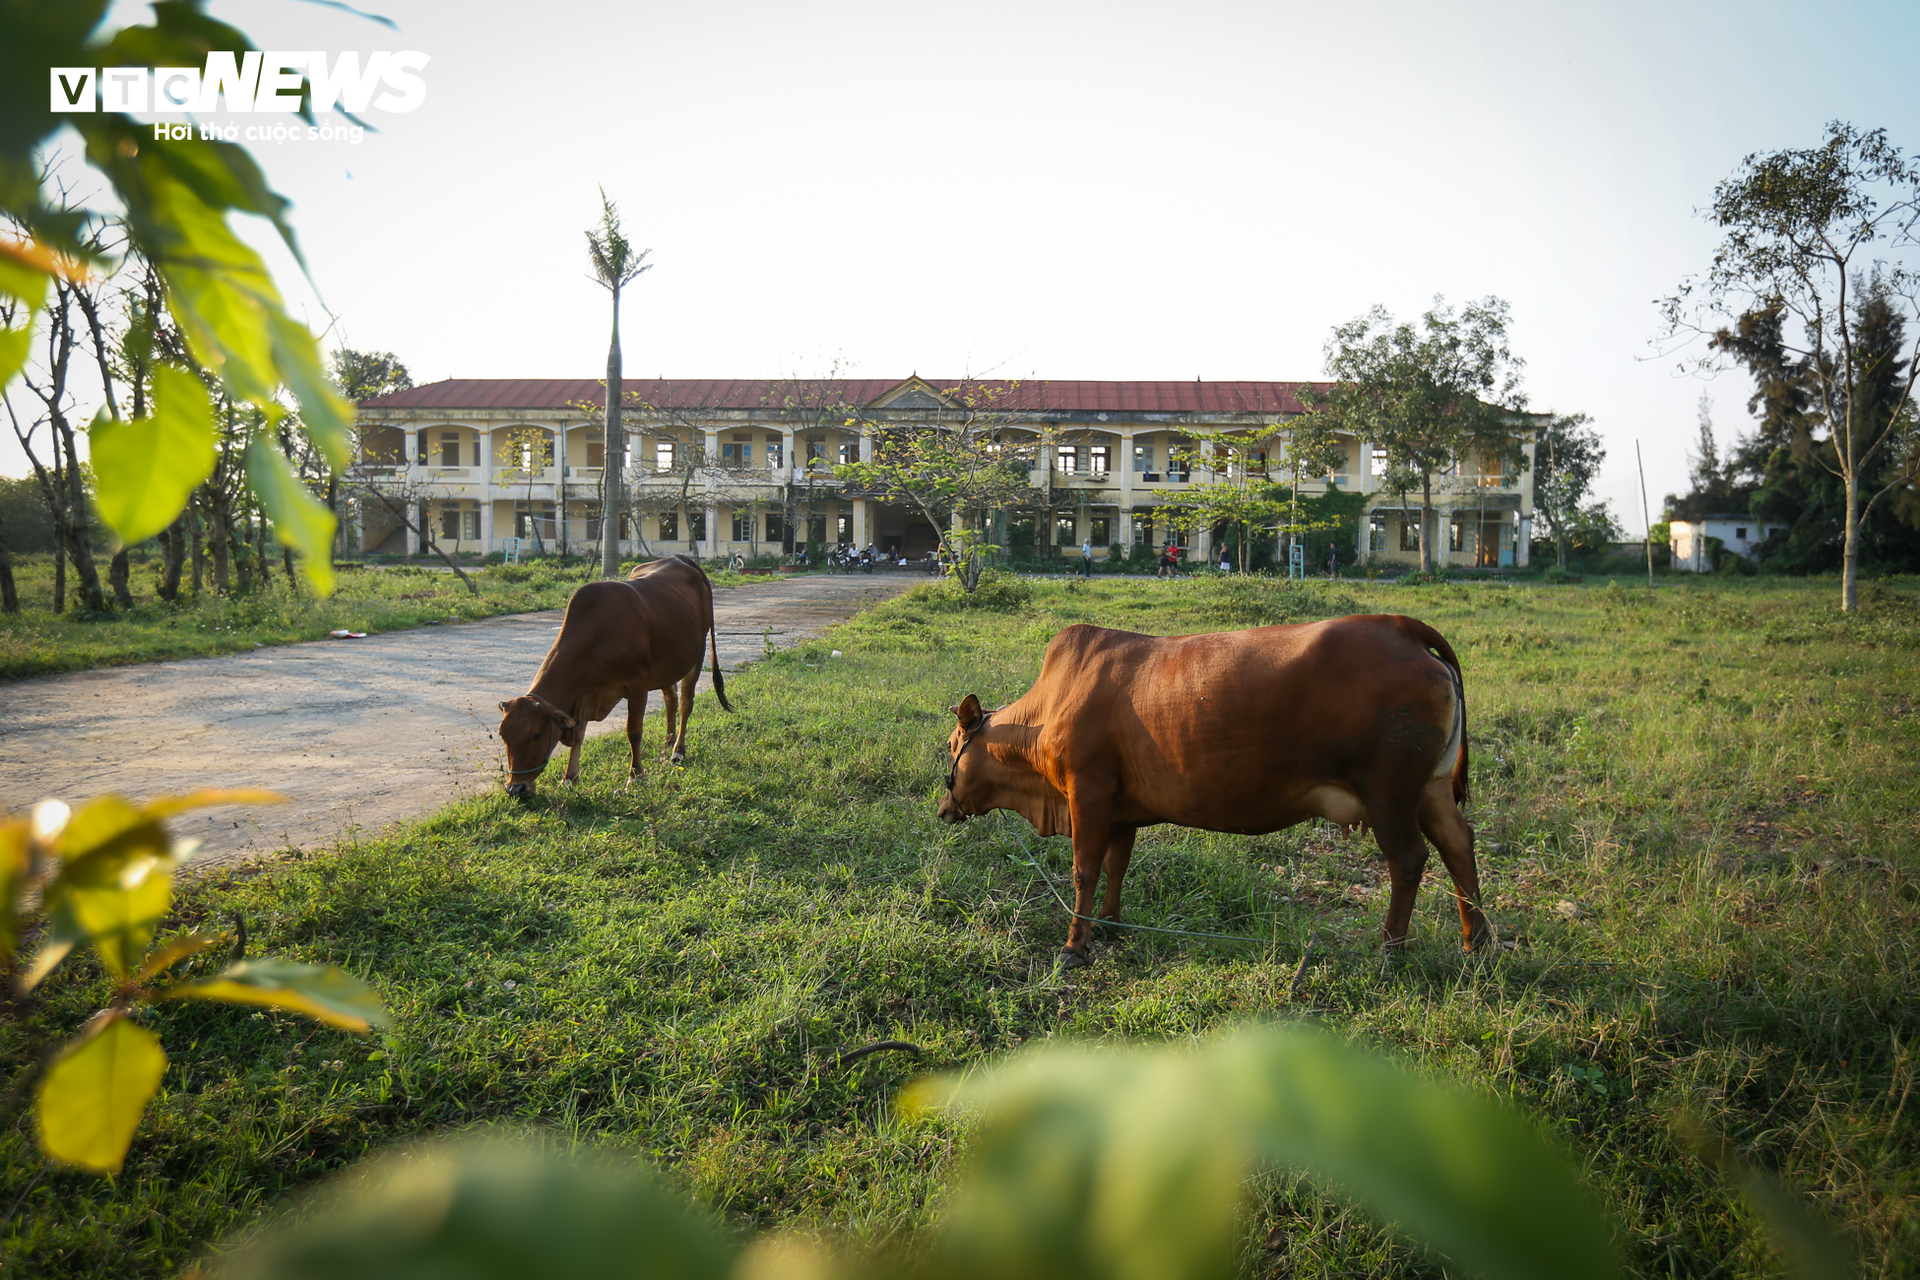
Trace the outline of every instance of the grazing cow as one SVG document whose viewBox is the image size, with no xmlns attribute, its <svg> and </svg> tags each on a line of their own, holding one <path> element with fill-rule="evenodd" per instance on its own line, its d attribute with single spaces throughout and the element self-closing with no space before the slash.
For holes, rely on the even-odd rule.
<svg viewBox="0 0 1920 1280">
<path fill-rule="evenodd" d="M 1347 827 L 1370 826 L 1388 865 L 1392 892 L 1383 934 L 1389 946 L 1404 942 L 1428 851 L 1422 833 L 1437 846 L 1453 881 L 1468 950 L 1486 941 L 1471 830 L 1457 806 L 1467 794 L 1468 758 L 1464 693 L 1457 657 L 1439 633 L 1415 619 L 1397 616 L 1354 616 L 1312 624 L 1163 638 L 1080 624 L 1051 640 L 1035 687 L 1007 707 L 987 713 L 971 693 L 959 706 L 949 745 L 951 769 L 937 815 L 952 824 L 995 809 L 1011 809 L 1043 835 L 1071 835 L 1076 910 L 1062 959 L 1070 967 L 1086 963 L 1095 886 L 1105 867 L 1104 919 L 1118 921 L 1121 887 L 1139 828 L 1166 823 L 1216 831 L 1262 835 L 1318 816 Z"/>
<path fill-rule="evenodd" d="M 622 697 L 627 698 L 631 777 L 641 775 L 641 733 L 649 692 L 663 690 L 670 757 L 675 764 L 684 761 L 687 728 L 707 641 L 712 637 L 714 691 L 722 707 L 730 712 L 718 657 L 711 582 L 695 561 L 683 555 L 639 565 L 626 581 L 595 581 L 579 588 L 569 600 L 560 631 L 527 694 L 499 704 L 504 715 L 498 732 L 507 752 L 507 795 L 528 798 L 557 744 L 570 746 L 565 781 L 576 782 L 585 724 L 605 718 Z"/>
</svg>

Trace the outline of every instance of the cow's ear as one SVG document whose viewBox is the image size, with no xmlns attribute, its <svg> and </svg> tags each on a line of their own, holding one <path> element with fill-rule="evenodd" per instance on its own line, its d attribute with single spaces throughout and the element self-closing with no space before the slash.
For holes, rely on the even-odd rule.
<svg viewBox="0 0 1920 1280">
<path fill-rule="evenodd" d="M 979 722 L 982 717 L 982 708 L 977 696 L 970 694 L 952 711 L 956 714 L 961 730 L 970 732 Z"/>
<path fill-rule="evenodd" d="M 509 711 L 511 706 L 510 701 L 500 701 L 499 706 L 500 710 L 504 713 Z"/>
<path fill-rule="evenodd" d="M 557 710 L 550 709 L 549 714 L 554 720 L 568 730 L 573 729 L 577 723 L 575 718 Z"/>
</svg>

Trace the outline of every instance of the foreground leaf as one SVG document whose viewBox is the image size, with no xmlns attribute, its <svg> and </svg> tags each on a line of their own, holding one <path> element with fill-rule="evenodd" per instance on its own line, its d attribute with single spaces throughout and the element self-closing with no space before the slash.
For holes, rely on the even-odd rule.
<svg viewBox="0 0 1920 1280">
<path fill-rule="evenodd" d="M 301 1013 L 333 1026 L 364 1033 L 373 1026 L 388 1026 L 389 1018 L 377 995 L 358 979 L 334 965 L 312 965 L 276 958 L 266 958 L 233 965 L 213 980 L 168 989 L 158 994 L 160 999 L 201 999 L 271 1007 Z"/>
<path fill-rule="evenodd" d="M 159 365 L 153 370 L 153 415 L 136 421 L 97 420 L 89 433 L 100 514 L 126 544 L 138 543 L 165 528 L 184 506 L 190 493 L 211 474 L 215 461 L 213 422 L 205 386 L 192 373 L 172 365 Z"/>
<path fill-rule="evenodd" d="M 317 591 L 323 594 L 332 592 L 332 543 L 337 523 L 333 513 L 312 496 L 285 456 L 264 436 L 256 438 L 247 450 L 246 465 L 250 483 L 269 514 L 278 539 L 302 554 L 302 570 Z"/>
<path fill-rule="evenodd" d="M 594 1160 L 583 1166 L 533 1147 L 467 1141 L 435 1145 L 418 1154 L 386 1159 L 350 1170 L 318 1204 L 276 1233 L 257 1237 L 218 1264 L 213 1274 L 225 1280 L 402 1280 L 407 1277 L 457 1277 L 461 1280 L 622 1280 L 656 1276 L 664 1280 L 719 1280 L 728 1273 L 728 1251 L 718 1236 L 672 1199 L 634 1173 L 632 1161 Z"/>
<path fill-rule="evenodd" d="M 182 795 L 158 797 L 148 801 L 142 808 L 149 817 L 166 818 L 195 809 L 225 805 L 268 805 L 286 802 L 287 797 L 281 793 L 259 788 L 203 788 Z"/>
<path fill-rule="evenodd" d="M 70 1048 L 53 1064 L 40 1086 L 36 1115 L 41 1148 L 52 1158 L 97 1172 L 110 1174 L 119 1172 L 137 1125 L 165 1070 L 166 1056 L 156 1035 L 119 1014 L 108 1014 L 89 1036 Z"/>
<path fill-rule="evenodd" d="M 986 1127 L 975 1146 L 974 1165 L 950 1216 L 949 1256 L 954 1274 L 1043 1277 L 1070 1274 L 1128 1280 L 1228 1275 L 1242 1181 L 1252 1165 L 1277 1165 L 1309 1173 L 1470 1269 L 1498 1280 L 1544 1277 L 1596 1280 L 1616 1275 L 1610 1232 L 1564 1160 L 1518 1119 L 1490 1102 L 1421 1082 L 1400 1067 L 1315 1032 L 1293 1028 L 1250 1030 L 1197 1051 L 1045 1052 L 948 1096 L 986 1104 Z"/>
</svg>

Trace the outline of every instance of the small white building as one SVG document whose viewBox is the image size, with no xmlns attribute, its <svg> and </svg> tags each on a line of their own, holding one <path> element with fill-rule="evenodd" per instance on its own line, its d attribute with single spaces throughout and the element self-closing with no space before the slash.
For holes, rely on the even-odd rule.
<svg viewBox="0 0 1920 1280">
<path fill-rule="evenodd" d="M 1677 571 L 1712 572 L 1715 568 L 1709 539 L 1718 539 L 1725 549 L 1743 558 L 1751 558 L 1754 550 L 1774 532 L 1787 527 L 1784 523 L 1765 523 L 1742 513 L 1708 514 L 1699 521 L 1672 521 L 1669 526 L 1673 569 Z"/>
</svg>

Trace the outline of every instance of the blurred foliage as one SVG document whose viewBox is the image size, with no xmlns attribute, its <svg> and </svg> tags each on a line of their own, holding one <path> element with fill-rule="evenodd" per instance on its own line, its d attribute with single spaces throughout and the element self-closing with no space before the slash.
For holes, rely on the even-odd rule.
<svg viewBox="0 0 1920 1280">
<path fill-rule="evenodd" d="M 1165 1047 L 1108 1052 L 1079 1048 L 1040 1050 L 980 1080 L 924 1080 L 902 1098 L 906 1120 L 933 1107 L 980 1107 L 985 1115 L 968 1167 L 942 1229 L 913 1247 L 865 1257 L 774 1236 L 741 1256 L 734 1276 L 994 1277 L 998 1280 L 1200 1280 L 1231 1275 L 1248 1174 L 1257 1164 L 1301 1169 L 1490 1280 L 1598 1280 L 1618 1274 L 1610 1225 L 1587 1197 L 1566 1160 L 1500 1105 L 1423 1081 L 1385 1059 L 1300 1026 L 1248 1029 L 1193 1050 Z M 364 1277 L 650 1277 L 701 1280 L 728 1272 L 721 1238 L 628 1167 L 599 1156 L 580 1166 L 543 1147 L 465 1141 L 352 1171 L 289 1227 L 240 1248 L 216 1272 L 226 1280 L 359 1280 Z"/>
<path fill-rule="evenodd" d="M 45 93 L 51 67 L 203 66 L 209 51 L 253 49 L 244 33 L 207 15 L 199 0 L 153 4 L 153 23 L 104 34 L 107 0 L 21 0 L 0 7 L 0 209 L 25 229 L 29 238 L 0 242 L 0 293 L 37 309 L 53 276 L 84 277 L 101 265 L 90 230 L 111 219 L 125 225 L 129 249 L 151 262 L 163 281 L 167 305 L 194 365 L 218 377 L 234 399 L 260 409 L 270 433 L 296 427 L 334 468 L 346 465 L 352 408 L 331 385 L 314 336 L 288 313 L 262 258 L 233 231 L 230 213 L 266 217 L 299 261 L 286 200 L 271 189 L 247 149 L 207 138 L 184 145 L 156 144 L 149 128 L 118 111 L 53 113 Z M 157 380 L 148 418 L 128 424 L 97 418 L 92 448 L 99 510 L 126 542 L 139 541 L 164 527 L 211 466 L 212 424 L 199 380 L 182 370 L 179 377 Z M 321 593 L 331 590 L 334 514 L 313 496 L 284 453 L 263 438 L 245 459 L 249 483 L 272 519 L 277 537 L 302 553 L 306 576 Z M 44 146 L 63 127 L 79 133 L 87 163 L 104 177 L 120 208 L 91 209 L 49 199 Z M 0 386 L 13 378 L 27 357 L 32 322 L 0 333 Z"/>
<path fill-rule="evenodd" d="M 0 1119 L 9 1118 L 35 1089 L 38 1143 L 48 1157 L 99 1173 L 118 1173 L 146 1105 L 159 1087 L 168 1060 L 158 1037 L 138 1020 L 154 1003 L 187 999 L 263 1005 L 299 1012 L 332 1026 L 362 1033 L 387 1022 L 383 1007 L 364 985 L 335 966 L 240 958 L 240 945 L 232 945 L 233 962 L 208 980 L 183 980 L 177 971 L 191 956 L 234 941 L 222 933 L 186 933 L 154 947 L 155 930 L 172 905 L 174 872 L 192 853 L 192 845 L 169 838 L 165 819 L 204 806 L 274 803 L 281 797 L 264 791 L 203 790 L 136 806 L 120 795 L 100 795 L 74 811 L 59 801 L 43 801 L 24 814 L 0 814 L 0 961 L 11 974 L 23 934 L 37 934 L 39 946 L 15 976 L 11 1016 L 23 1017 L 22 1003 L 78 948 L 90 948 L 115 985 L 112 1000 L 63 1045 L 42 1047 L 16 1075 L 0 1108 Z"/>
</svg>

